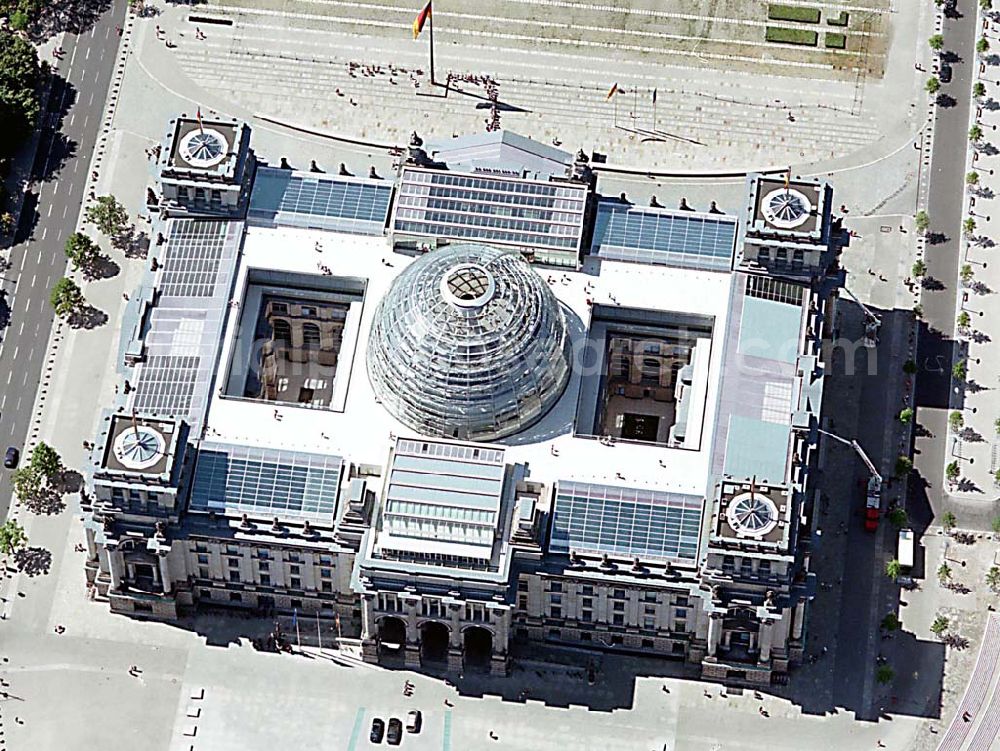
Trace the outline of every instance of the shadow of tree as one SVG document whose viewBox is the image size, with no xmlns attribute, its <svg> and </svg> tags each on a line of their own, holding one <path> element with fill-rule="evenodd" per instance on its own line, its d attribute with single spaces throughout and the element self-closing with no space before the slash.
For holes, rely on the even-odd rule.
<svg viewBox="0 0 1000 751">
<path fill-rule="evenodd" d="M 58 489 L 63 493 L 74 493 L 78 492 L 84 487 L 83 482 L 83 478 L 81 474 L 75 470 L 68 469 L 63 471 L 58 483 Z"/>
<path fill-rule="evenodd" d="M 957 100 L 953 97 L 944 93 L 939 93 L 936 98 L 936 102 L 939 107 L 946 108 L 954 107 L 957 103 Z"/>
<path fill-rule="evenodd" d="M 101 15 L 111 7 L 111 0 L 66 0 L 62 2 L 45 4 L 41 13 L 28 30 L 28 35 L 33 42 L 40 43 L 62 32 L 80 34 L 90 29 Z"/>
<path fill-rule="evenodd" d="M 948 236 L 941 232 L 928 232 L 926 235 L 926 239 L 928 244 L 933 245 L 940 244 L 947 241 L 949 239 Z"/>
<path fill-rule="evenodd" d="M 106 255 L 101 254 L 90 263 L 81 269 L 84 278 L 88 281 L 92 281 L 111 278 L 117 275 L 120 271 L 120 267 L 113 259 Z"/>
<path fill-rule="evenodd" d="M 60 513 L 67 507 L 62 498 L 62 493 L 56 488 L 47 486 L 43 488 L 33 497 L 23 499 L 23 503 L 26 508 L 33 513 L 41 515 L 54 515 Z"/>
<path fill-rule="evenodd" d="M 144 231 L 136 231 L 136 228 L 133 226 L 112 238 L 112 246 L 123 251 L 127 258 L 138 258 L 145 259 L 148 255 L 150 244 L 150 240 Z"/>
<path fill-rule="evenodd" d="M 924 277 L 921 281 L 921 285 L 923 289 L 937 291 L 945 289 L 945 285 L 939 280 L 933 277 Z"/>
<path fill-rule="evenodd" d="M 967 478 L 961 478 L 956 484 L 957 490 L 961 492 L 983 492 L 975 482 Z"/>
<path fill-rule="evenodd" d="M 43 574 L 48 574 L 51 566 L 52 556 L 50 551 L 42 547 L 32 546 L 19 548 L 13 555 L 13 559 L 18 571 L 32 577 Z"/>
<path fill-rule="evenodd" d="M 71 314 L 67 320 L 70 326 L 74 328 L 79 328 L 90 330 L 105 324 L 109 320 L 109 316 L 103 311 L 91 305 L 87 304 L 80 310 L 75 313 Z"/>
</svg>

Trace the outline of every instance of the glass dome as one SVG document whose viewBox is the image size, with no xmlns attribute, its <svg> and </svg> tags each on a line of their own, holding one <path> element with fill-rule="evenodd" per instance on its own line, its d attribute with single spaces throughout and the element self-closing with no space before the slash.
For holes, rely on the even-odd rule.
<svg viewBox="0 0 1000 751">
<path fill-rule="evenodd" d="M 458 244 L 428 253 L 411 264 L 395 280 L 377 308 L 369 339 L 367 363 L 369 377 L 378 398 L 398 419 L 422 435 L 469 440 L 493 440 L 519 432 L 543 417 L 561 395 L 569 376 L 569 340 L 564 315 L 551 289 L 517 252 L 476 244 Z"/>
</svg>

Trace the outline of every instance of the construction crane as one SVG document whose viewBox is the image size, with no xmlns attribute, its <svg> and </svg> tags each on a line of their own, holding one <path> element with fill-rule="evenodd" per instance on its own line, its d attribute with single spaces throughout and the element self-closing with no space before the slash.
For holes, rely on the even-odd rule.
<svg viewBox="0 0 1000 751">
<path fill-rule="evenodd" d="M 881 501 L 883 478 L 867 455 L 856 440 L 848 440 L 829 431 L 817 428 L 819 432 L 853 449 L 866 466 L 870 473 L 870 477 L 867 484 L 865 515 L 865 529 L 872 532 L 877 529 L 881 511 Z"/>
<path fill-rule="evenodd" d="M 869 348 L 877 346 L 878 341 L 878 335 L 881 324 L 881 319 L 868 308 L 845 286 L 843 290 L 863 311 L 865 318 L 865 324 L 864 345 Z"/>
</svg>

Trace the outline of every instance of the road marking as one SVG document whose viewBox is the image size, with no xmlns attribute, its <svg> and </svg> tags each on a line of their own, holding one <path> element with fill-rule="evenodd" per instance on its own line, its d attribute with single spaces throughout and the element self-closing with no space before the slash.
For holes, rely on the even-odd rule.
<svg viewBox="0 0 1000 751">
<path fill-rule="evenodd" d="M 13 423 L 11 426 L 10 434 L 12 435 L 14 434 L 15 426 Z"/>
<path fill-rule="evenodd" d="M 91 31 L 89 35 L 92 38 L 94 38 L 94 35 L 96 31 L 96 25 L 91 28 Z"/>
<path fill-rule="evenodd" d="M 13 371 L 12 370 L 8 372 L 7 386 L 8 385 L 10 385 Z M 15 350 L 15 358 L 16 356 L 16 348 Z"/>
<path fill-rule="evenodd" d="M 451 727 L 452 721 L 452 710 L 448 709 L 445 713 L 443 733 L 442 746 L 443 751 L 451 751 L 451 735 L 452 731 Z"/>
<path fill-rule="evenodd" d="M 47 227 L 43 229 L 41 239 L 44 241 L 46 237 L 47 233 Z M 51 205 L 50 207 L 50 213 L 51 211 Z"/>
<path fill-rule="evenodd" d="M 94 93 L 92 89 L 89 98 L 89 104 L 93 105 Z"/>
<path fill-rule="evenodd" d="M 20 323 L 19 331 L 17 336 L 21 336 L 23 334 L 24 326 L 24 322 L 23 319 Z"/>
<path fill-rule="evenodd" d="M 68 204 L 64 206 L 63 217 L 64 218 L 66 218 L 68 210 Z"/>
<path fill-rule="evenodd" d="M 51 217 L 52 209 L 52 204 L 50 203 L 48 207 L 47 216 L 47 217 Z"/>
<path fill-rule="evenodd" d="M 85 54 L 85 60 L 89 60 L 90 48 L 88 47 Z"/>
<path fill-rule="evenodd" d="M 41 264 L 42 256 L 42 252 L 43 251 L 39 250 L 38 255 L 38 263 Z"/>
<path fill-rule="evenodd" d="M 69 126 L 72 126 L 74 122 L 75 118 L 75 111 L 73 114 L 72 113 L 68 122 Z"/>
<path fill-rule="evenodd" d="M 36 282 L 37 276 L 36 274 L 33 274 L 31 284 L 30 286 L 33 288 L 34 287 Z"/>
<path fill-rule="evenodd" d="M 348 746 L 346 751 L 355 751 L 358 742 L 360 738 L 365 716 L 365 708 L 360 706 L 357 711 L 355 721 Z"/>
<path fill-rule="evenodd" d="M 53 182 L 52 187 L 52 196 L 54 196 L 58 193 L 58 189 L 60 184 L 61 183 L 57 180 Z M 50 147 L 49 153 L 51 154 L 52 148 Z"/>
<path fill-rule="evenodd" d="M 72 55 L 71 55 L 69 71 L 67 73 L 67 78 L 68 80 L 69 74 L 72 70 L 73 64 L 78 49 L 78 45 L 75 45 Z"/>
<path fill-rule="evenodd" d="M 3 394 L 0 398 L 0 409 L 1 409 L 5 406 L 6 400 L 6 394 Z"/>
</svg>

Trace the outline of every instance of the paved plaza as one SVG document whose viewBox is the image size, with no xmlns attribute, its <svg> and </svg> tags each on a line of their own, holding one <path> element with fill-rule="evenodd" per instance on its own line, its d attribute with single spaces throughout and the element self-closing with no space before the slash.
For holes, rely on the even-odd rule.
<svg viewBox="0 0 1000 751">
<path fill-rule="evenodd" d="M 413 749 L 584 749 L 756 750 L 788 748 L 931 749 L 945 732 L 932 699 L 941 697 L 946 720 L 956 716 L 970 674 L 984 692 L 961 706 L 989 708 L 1000 699 L 995 671 L 975 669 L 979 633 L 986 631 L 985 607 L 996 599 L 962 596 L 929 583 L 898 610 L 908 637 L 886 646 L 901 678 L 898 690 L 879 689 L 856 660 L 883 649 L 874 634 L 862 650 L 849 641 L 896 603 L 899 594 L 879 579 L 890 530 L 860 543 L 846 532 L 836 541 L 846 559 L 817 566 L 821 580 L 831 586 L 854 574 L 870 577 L 872 591 L 822 592 L 816 607 L 833 622 L 815 625 L 817 644 L 838 644 L 843 653 L 807 666 L 786 690 L 761 698 L 689 679 L 674 665 L 605 656 L 594 687 L 579 670 L 523 661 L 505 686 L 469 676 L 453 688 L 439 679 L 361 664 L 351 650 L 272 656 L 249 646 L 247 622 L 206 615 L 182 628 L 121 618 L 87 597 L 77 496 L 68 496 L 62 513 L 40 516 L 14 509 L 27 531 L 36 567 L 22 573 L 9 566 L 2 581 L 2 725 L 7 749 L 93 749 L 113 739 L 153 750 L 305 748 L 365 749 L 371 720 L 423 709 L 425 729 L 402 744 Z M 633 201 L 689 202 L 735 210 L 740 204 L 742 179 L 646 177 L 647 172 L 712 172 L 795 165 L 795 171 L 835 179 L 855 236 L 843 259 L 851 291 L 880 312 L 909 310 L 917 297 L 902 281 L 910 274 L 925 110 L 913 54 L 931 26 L 932 3 L 902 14 L 898 2 L 856 0 L 849 8 L 872 19 L 851 29 L 850 53 L 839 55 L 760 46 L 765 4 L 744 13 L 745 3 L 677 2 L 667 14 L 650 2 L 621 30 L 620 16 L 593 5 L 506 0 L 488 13 L 462 14 L 455 3 L 439 3 L 436 72 L 492 76 L 500 89 L 502 125 L 542 141 L 607 154 L 609 164 L 639 173 L 601 178 L 604 192 L 626 192 Z M 446 96 L 428 80 L 426 39 L 411 41 L 409 5 L 316 1 L 168 6 L 128 27 L 129 57 L 95 190 L 118 196 L 135 218 L 152 173 L 144 151 L 160 141 L 168 118 L 195 111 L 250 118 L 260 157 L 306 169 L 311 159 L 332 172 L 343 161 L 354 174 L 391 169 L 385 147 L 404 143 L 414 128 L 430 140 L 484 130 L 486 92 L 476 83 L 456 82 Z M 122 273 L 86 286 L 87 301 L 110 316 L 107 326 L 69 331 L 53 342 L 52 380 L 38 412 L 38 436 L 55 445 L 69 467 L 80 466 L 101 405 L 113 402 L 123 296 L 140 281 L 146 261 L 106 247 Z M 962 442 L 963 474 L 991 499 L 995 440 L 989 390 L 966 392 L 966 424 L 986 439 Z M 989 348 L 992 295 L 970 295 L 982 341 L 970 343 L 970 379 L 987 386 L 997 364 Z M 943 536 L 925 542 L 927 579 L 946 556 L 969 558 L 968 582 L 980 582 L 989 557 L 984 541 L 967 557 Z M 954 619 L 972 646 L 945 654 L 928 627 L 940 609 Z M 885 709 L 879 720 L 859 722 L 837 697 L 847 691 Z M 956 750 L 981 748 L 992 731 L 982 710 Z M 872 603 L 845 632 L 832 625 L 854 597 Z M 992 234 L 991 198 L 981 191 L 974 206 L 982 236 Z M 986 242 L 968 249 L 979 279 L 994 270 Z M 866 393 L 860 411 L 889 410 L 889 392 Z M 847 453 L 832 458 L 850 485 L 857 458 Z M 979 150 L 980 175 L 991 186 L 994 156 Z M 831 511 L 829 529 L 852 523 L 851 508 Z M 903 329 L 886 325 L 898 337 L 886 359 L 908 350 Z M 984 130 L 996 126 L 1000 109 L 983 107 Z M 932 669 L 946 659 L 943 695 Z M 191 15 L 232 20 L 232 26 L 191 20 Z M 845 416 L 840 429 L 864 429 L 863 421 Z M 417 685 L 411 700 L 400 692 L 407 677 Z M 879 451 L 890 461 L 895 433 Z M 617 81 L 621 92 L 608 102 L 607 89 Z M 995 95 L 995 66 L 984 77 Z M 723 55 L 737 59 L 725 77 Z M 995 634 L 984 645 L 990 663 Z"/>
</svg>

